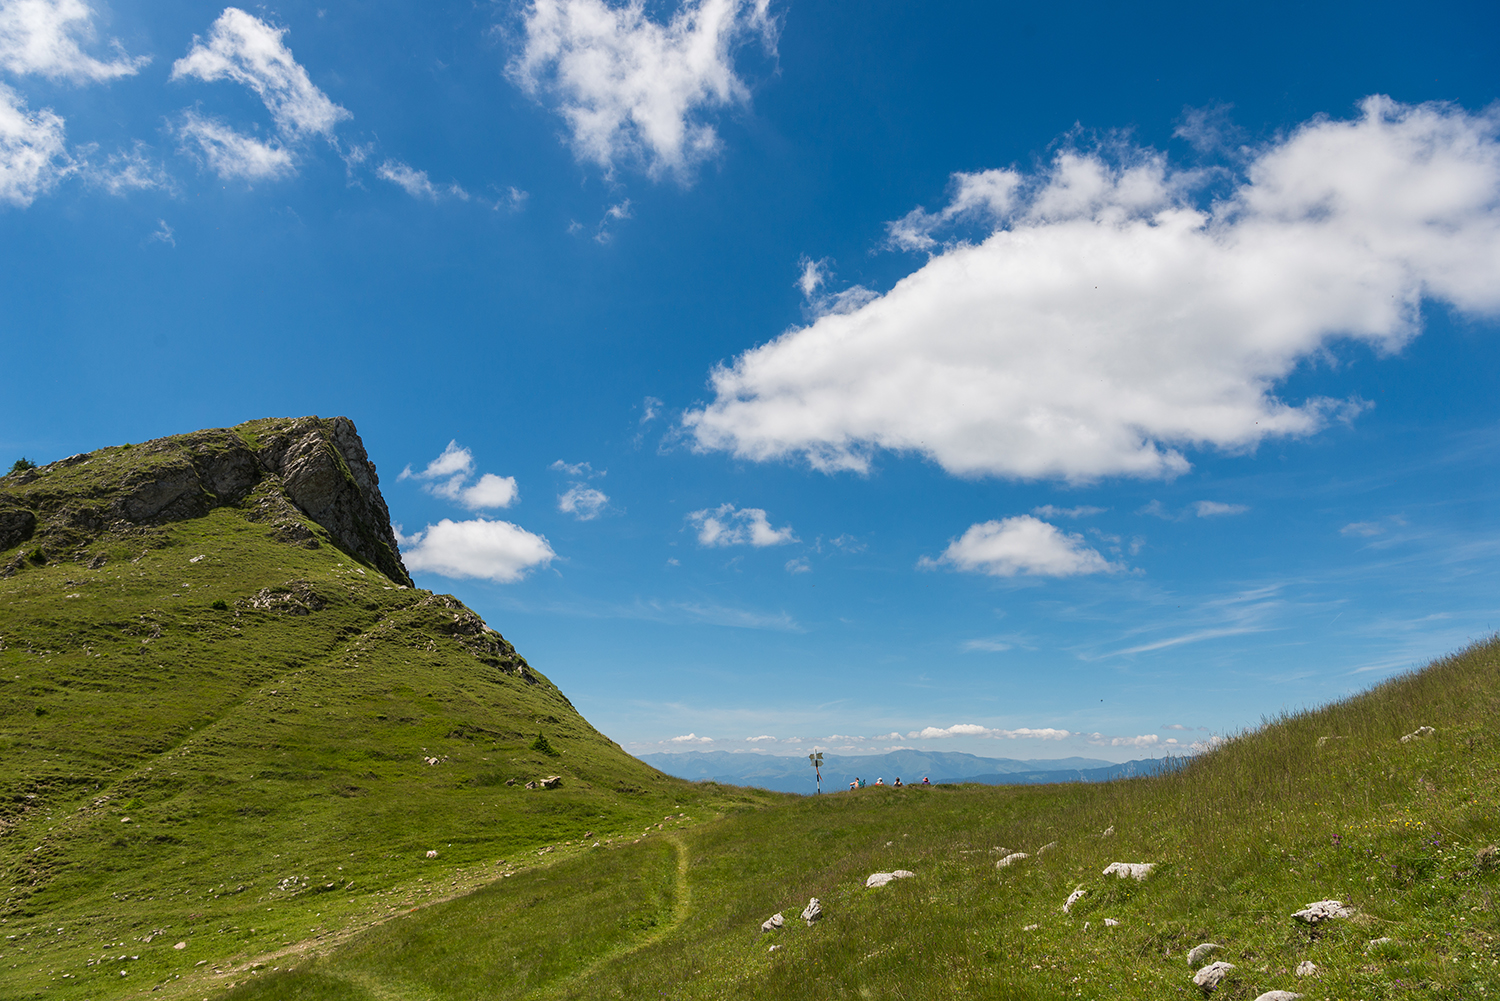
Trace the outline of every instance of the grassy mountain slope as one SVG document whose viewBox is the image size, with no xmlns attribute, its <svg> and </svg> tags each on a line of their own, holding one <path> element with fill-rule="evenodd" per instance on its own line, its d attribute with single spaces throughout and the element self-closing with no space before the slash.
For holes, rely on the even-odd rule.
<svg viewBox="0 0 1500 1001">
<path fill-rule="evenodd" d="M 1276 988 L 1325 999 L 1500 997 L 1500 848 L 1500 650 L 1493 641 L 1325 709 L 1274 720 L 1168 774 L 1098 785 L 869 789 L 804 799 L 583 854 L 390 922 L 289 970 L 224 975 L 232 999 L 768 998 L 1154 998 L 1200 996 L 1185 954 L 1204 941 L 1223 947 L 1197 966 L 1221 959 L 1236 966 L 1213 998 L 1249 999 Z M 1323 898 L 1338 898 L 1356 913 L 1313 930 L 1291 919 L 1294 911 Z M 1114 861 L 1158 863 L 1144 883 L 1102 875 Z M 810 896 L 820 897 L 827 916 L 810 928 L 796 918 Z M 866 875 L 900 867 L 915 876 L 866 890 Z M 784 930 L 762 935 L 759 924 L 778 910 L 788 919 Z M 1032 856 L 998 869 L 996 861 L 1018 850 Z M 1061 905 L 1079 889 L 1087 891 L 1067 914 Z M 1420 725 L 1437 732 L 1402 743 Z"/>
<path fill-rule="evenodd" d="M 0 999 L 131 996 L 161 986 L 169 996 L 217 983 L 211 972 L 329 942 L 415 906 L 471 889 L 602 840 L 634 835 L 671 812 L 695 820 L 775 798 L 767 794 L 697 788 L 648 768 L 589 726 L 558 689 L 456 599 L 408 587 L 371 467 L 348 421 L 269 421 L 98 451 L 0 480 Z M 556 788 L 524 788 L 556 774 Z"/>
</svg>

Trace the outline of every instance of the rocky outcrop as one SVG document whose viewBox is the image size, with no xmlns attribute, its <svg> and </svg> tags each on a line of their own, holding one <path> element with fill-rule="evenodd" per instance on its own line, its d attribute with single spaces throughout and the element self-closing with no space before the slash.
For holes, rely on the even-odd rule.
<svg viewBox="0 0 1500 1001">
<path fill-rule="evenodd" d="M 154 525 L 204 516 L 217 507 L 242 505 L 259 498 L 246 512 L 253 519 L 271 522 L 278 538 L 288 543 L 317 546 L 317 537 L 299 520 L 304 518 L 324 530 L 328 541 L 402 585 L 410 585 L 375 471 L 352 420 L 309 418 L 253 421 L 233 428 L 208 430 L 83 454 L 0 479 L 0 552 L 35 537 L 39 545 L 53 551 L 86 545 L 95 534 L 114 528 Z"/>
<path fill-rule="evenodd" d="M 1330 920 L 1348 918 L 1355 913 L 1353 909 L 1345 906 L 1337 899 L 1327 899 L 1309 904 L 1307 907 L 1292 914 L 1294 919 L 1305 924 L 1314 926 Z"/>
<path fill-rule="evenodd" d="M 1193 981 L 1205 994 L 1212 992 L 1236 969 L 1235 965 L 1224 961 L 1218 961 L 1202 968 L 1194 974 Z"/>
</svg>

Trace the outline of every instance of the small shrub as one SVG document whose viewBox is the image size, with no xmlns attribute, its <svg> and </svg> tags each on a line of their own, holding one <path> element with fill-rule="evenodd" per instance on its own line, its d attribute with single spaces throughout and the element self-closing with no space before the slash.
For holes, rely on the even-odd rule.
<svg viewBox="0 0 1500 1001">
<path fill-rule="evenodd" d="M 530 750 L 537 751 L 549 756 L 557 756 L 558 752 L 551 746 L 544 734 L 539 733 L 530 746 Z"/>
<path fill-rule="evenodd" d="M 35 463 L 24 457 L 16 459 L 9 471 L 10 474 L 14 474 L 37 468 Z"/>
<path fill-rule="evenodd" d="M 228 605 L 226 601 L 222 599 L 218 599 L 212 602 L 211 607 L 215 610 L 228 610 Z"/>
<path fill-rule="evenodd" d="M 42 549 L 38 548 L 30 553 L 29 558 L 32 563 L 38 565 L 43 565 L 48 561 L 45 553 Z"/>
</svg>

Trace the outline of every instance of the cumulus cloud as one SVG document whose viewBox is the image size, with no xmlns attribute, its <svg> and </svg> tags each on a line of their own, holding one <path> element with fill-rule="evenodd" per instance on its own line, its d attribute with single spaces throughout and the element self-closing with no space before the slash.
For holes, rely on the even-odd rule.
<svg viewBox="0 0 1500 1001">
<path fill-rule="evenodd" d="M 549 468 L 575 478 L 589 478 L 606 475 L 607 471 L 594 471 L 588 461 L 572 464 L 559 459 L 554 461 Z"/>
<path fill-rule="evenodd" d="M 336 124 L 352 115 L 334 102 L 312 83 L 306 69 L 297 63 L 283 39 L 288 29 L 274 27 L 238 8 L 228 7 L 212 25 L 207 43 L 196 35 L 189 53 L 174 63 L 171 76 L 172 81 L 194 78 L 209 82 L 228 79 L 246 86 L 258 95 L 270 113 L 279 131 L 288 138 L 301 138 L 317 134 L 331 139 Z"/>
<path fill-rule="evenodd" d="M 1162 743 L 1162 739 L 1157 734 L 1148 734 L 1130 737 L 1114 737 L 1109 740 L 1110 746 L 1126 746 L 1141 749 L 1153 747 Z M 1170 743 L 1177 743 L 1173 739 Z"/>
<path fill-rule="evenodd" d="M 726 503 L 713 510 L 705 509 L 689 513 L 687 520 L 697 527 L 699 544 L 706 547 L 718 547 L 747 544 L 756 547 L 765 547 L 798 541 L 790 525 L 777 529 L 770 526 L 767 514 L 763 509 L 749 508 L 736 510 L 732 504 Z"/>
<path fill-rule="evenodd" d="M 1123 567 L 1109 562 L 1096 550 L 1088 546 L 1081 535 L 1067 533 L 1028 514 L 972 525 L 961 537 L 951 542 L 942 555 L 935 559 L 923 557 L 919 564 L 924 569 L 946 564 L 960 570 L 1005 577 L 1022 575 L 1062 577 L 1119 571 Z"/>
<path fill-rule="evenodd" d="M 599 516 L 608 506 L 609 497 L 601 491 L 582 484 L 574 484 L 568 491 L 558 497 L 558 510 L 571 514 L 578 520 L 583 521 L 591 520 Z"/>
<path fill-rule="evenodd" d="M 385 160 L 376 170 L 377 176 L 399 186 L 414 198 L 424 199 L 436 202 L 443 196 L 454 197 L 464 201 L 470 200 L 468 192 L 455 183 L 444 186 L 433 185 L 425 171 L 417 170 L 404 163 L 393 160 Z"/>
<path fill-rule="evenodd" d="M 778 740 L 774 736 L 768 735 L 761 735 L 757 736 L 744 738 L 747 743 L 752 743 Z"/>
<path fill-rule="evenodd" d="M 691 733 L 674 737 L 669 739 L 671 743 L 687 744 L 691 743 L 704 744 L 713 742 L 713 738 L 705 737 L 699 737 L 694 733 Z"/>
<path fill-rule="evenodd" d="M 37 197 L 47 192 L 76 169 L 65 147 L 65 121 L 49 109 L 28 111 L 25 99 L 0 83 L 0 201 L 22 208 L 29 206 Z"/>
<path fill-rule="evenodd" d="M 241 133 L 224 123 L 189 110 L 184 113 L 176 131 L 184 150 L 197 156 L 202 164 L 223 178 L 250 181 L 273 180 L 295 173 L 295 160 L 291 152 L 279 143 L 269 143 Z"/>
<path fill-rule="evenodd" d="M 1364 407 L 1360 401 L 1282 400 L 1275 390 L 1292 369 L 1341 338 L 1393 352 L 1419 333 L 1424 297 L 1479 315 L 1500 310 L 1500 111 L 1476 115 L 1448 105 L 1409 106 L 1372 96 L 1352 120 L 1315 119 L 1252 153 L 1231 190 L 1210 204 L 1204 175 L 1179 170 L 1151 149 L 1110 156 L 1068 148 L 1035 175 L 960 176 L 955 197 L 933 225 L 908 217 L 897 244 L 935 250 L 925 263 L 887 292 L 851 312 L 825 315 L 743 355 L 711 373 L 714 401 L 682 418 L 697 447 L 759 461 L 800 456 L 823 471 L 867 471 L 877 449 L 926 455 L 954 475 L 1085 481 L 1115 475 L 1168 479 L 1189 469 L 1185 449 L 1248 451 L 1267 438 L 1305 436 Z M 942 226 L 971 215 L 985 228 L 980 242 L 924 243 Z"/>
<path fill-rule="evenodd" d="M 1026 727 L 1015 729 L 991 728 L 975 724 L 957 724 L 944 728 L 930 726 L 907 733 L 905 739 L 940 739 L 956 737 L 979 737 L 995 739 L 1025 739 L 1062 740 L 1075 735 L 1070 730 L 1053 728 L 1032 728 Z M 899 739 L 901 735 L 895 733 L 874 738 L 874 740 Z"/>
<path fill-rule="evenodd" d="M 473 483 L 469 482 L 475 468 L 472 452 L 451 440 L 442 453 L 419 472 L 414 473 L 408 465 L 399 475 L 398 480 L 415 479 L 423 481 L 423 489 L 436 496 L 455 501 L 470 510 L 508 507 L 518 500 L 519 492 L 515 478 L 486 473 Z"/>
<path fill-rule="evenodd" d="M 407 568 L 416 571 L 429 571 L 449 578 L 480 578 L 505 583 L 518 581 L 534 568 L 547 566 L 556 556 L 546 538 L 527 531 L 512 523 L 479 519 L 457 522 L 447 519 L 409 536 L 397 535 Z"/>
<path fill-rule="evenodd" d="M 642 0 L 613 6 L 600 0 L 534 0 L 523 14 L 524 47 L 508 65 L 508 76 L 529 95 L 550 97 L 567 124 L 576 158 L 612 172 L 619 162 L 640 162 L 654 178 L 668 173 L 685 181 L 692 167 L 716 153 L 721 143 L 713 126 L 703 120 L 704 111 L 748 102 L 749 91 L 733 67 L 734 52 L 747 39 L 759 38 L 774 52 L 775 26 L 768 12 L 769 0 L 685 0 L 665 25 L 649 18 Z"/>
<path fill-rule="evenodd" d="M 0 67 L 18 75 L 31 74 L 78 83 L 105 82 L 134 74 L 151 61 L 149 56 L 129 57 L 116 39 L 110 41 L 116 57 L 107 63 L 87 54 L 81 45 L 92 43 L 96 36 L 93 26 L 94 9 L 82 0 L 4 0 L 0 5 Z"/>
</svg>

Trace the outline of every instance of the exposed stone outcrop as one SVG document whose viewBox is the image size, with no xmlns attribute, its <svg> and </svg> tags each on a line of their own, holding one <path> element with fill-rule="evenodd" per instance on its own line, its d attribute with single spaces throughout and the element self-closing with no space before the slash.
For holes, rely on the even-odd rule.
<svg viewBox="0 0 1500 1001">
<path fill-rule="evenodd" d="M 1339 900 L 1329 899 L 1310 903 L 1306 908 L 1296 912 L 1291 916 L 1297 921 L 1314 926 L 1329 920 L 1347 918 L 1355 913 L 1353 909 L 1345 906 Z"/>
<path fill-rule="evenodd" d="M 352 422 L 347 417 L 298 419 L 253 421 L 233 428 L 208 430 L 78 455 L 0 479 L 0 552 L 34 538 L 47 549 L 73 549 L 106 529 L 154 525 L 204 516 L 216 507 L 240 505 L 257 492 L 262 496 L 249 515 L 272 523 L 282 541 L 317 546 L 316 537 L 298 520 L 304 517 L 323 529 L 334 546 L 373 566 L 399 584 L 410 586 L 374 467 Z"/>
</svg>

